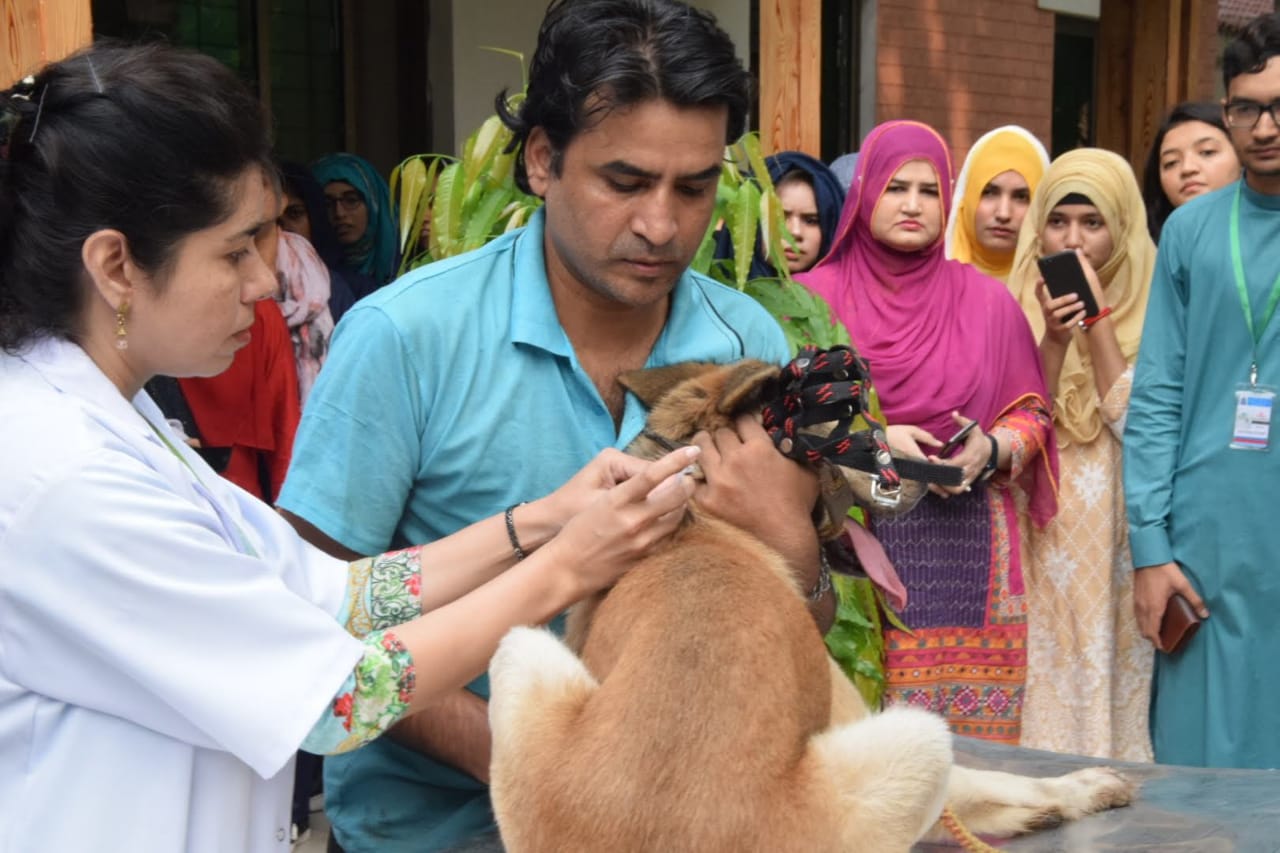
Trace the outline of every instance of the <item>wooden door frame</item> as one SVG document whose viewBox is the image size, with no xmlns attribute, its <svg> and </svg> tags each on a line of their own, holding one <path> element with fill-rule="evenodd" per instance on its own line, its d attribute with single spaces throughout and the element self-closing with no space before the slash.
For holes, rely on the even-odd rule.
<svg viewBox="0 0 1280 853">
<path fill-rule="evenodd" d="M 0 52 L 0 88 L 7 88 L 24 76 L 33 73 L 46 63 L 61 59 L 92 41 L 92 23 L 90 0 L 0 0 L 0 20 L 4 28 Z"/>
</svg>

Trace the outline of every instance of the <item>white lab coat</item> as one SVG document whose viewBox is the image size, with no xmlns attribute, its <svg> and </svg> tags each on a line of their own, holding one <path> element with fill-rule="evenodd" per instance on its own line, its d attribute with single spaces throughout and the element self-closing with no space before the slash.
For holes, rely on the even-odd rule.
<svg viewBox="0 0 1280 853">
<path fill-rule="evenodd" d="M 192 472 L 162 443 L 148 421 L 168 431 L 162 415 L 145 393 L 127 402 L 77 345 L 46 339 L 21 358 L 0 354 L 0 852 L 125 851 L 129 853 L 234 853 L 289 850 L 292 756 L 359 658 L 363 647 L 335 621 L 346 586 L 346 565 L 305 544 L 274 511 L 213 473 L 196 454 L 181 446 Z"/>
</svg>

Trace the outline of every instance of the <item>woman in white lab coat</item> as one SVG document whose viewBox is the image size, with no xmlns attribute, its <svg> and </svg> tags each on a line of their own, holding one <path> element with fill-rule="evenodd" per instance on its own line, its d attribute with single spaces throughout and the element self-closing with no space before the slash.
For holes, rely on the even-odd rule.
<svg viewBox="0 0 1280 853">
<path fill-rule="evenodd" d="M 222 372 L 247 340 L 256 300 L 271 296 L 276 280 L 257 253 L 252 236 L 276 214 L 266 129 L 257 103 L 231 72 L 213 59 L 169 48 L 96 45 L 0 92 L 0 851 L 262 851 L 287 849 L 293 753 L 352 749 L 481 672 L 507 627 L 546 620 L 572 601 L 606 585 L 676 525 L 691 488 L 678 473 L 697 451 L 683 450 L 650 465 L 607 451 L 557 492 L 506 516 L 487 519 L 435 544 L 347 564 L 307 546 L 272 510 L 217 476 L 173 434 L 141 386 L 154 375 L 201 376 Z"/>
</svg>

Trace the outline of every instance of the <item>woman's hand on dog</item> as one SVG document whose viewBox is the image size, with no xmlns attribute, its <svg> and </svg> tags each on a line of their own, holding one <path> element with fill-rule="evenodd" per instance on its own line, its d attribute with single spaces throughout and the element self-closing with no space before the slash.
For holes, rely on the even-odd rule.
<svg viewBox="0 0 1280 853">
<path fill-rule="evenodd" d="M 569 520 L 583 511 L 611 489 L 646 470 L 652 463 L 627 454 L 609 447 L 599 453 L 562 486 L 546 497 L 530 505 L 531 514 L 544 524 L 552 526 L 551 534 L 558 532 Z"/>
<path fill-rule="evenodd" d="M 576 600 L 610 585 L 678 527 L 694 489 L 693 478 L 686 473 L 701 451 L 695 447 L 680 448 L 653 462 L 633 458 L 614 450 L 605 450 L 556 493 L 563 502 L 564 512 L 579 504 L 579 509 L 565 522 L 560 532 L 544 547 L 554 551 L 556 562 L 570 568 L 571 600 Z"/>
</svg>

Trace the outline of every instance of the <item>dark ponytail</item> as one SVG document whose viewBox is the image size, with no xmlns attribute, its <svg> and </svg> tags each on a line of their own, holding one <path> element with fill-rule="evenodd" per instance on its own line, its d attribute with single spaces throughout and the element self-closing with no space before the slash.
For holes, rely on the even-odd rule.
<svg viewBox="0 0 1280 853">
<path fill-rule="evenodd" d="M 184 237 L 225 220 L 235 209 L 231 193 L 237 178 L 254 165 L 271 172 L 270 141 L 259 102 L 230 70 L 211 57 L 161 44 L 138 46 L 99 42 L 0 92 L 0 348 L 13 353 L 41 334 L 73 339 L 85 297 L 81 247 L 87 237 L 99 229 L 116 229 L 126 237 L 133 261 L 152 274 L 163 273 Z"/>
</svg>

